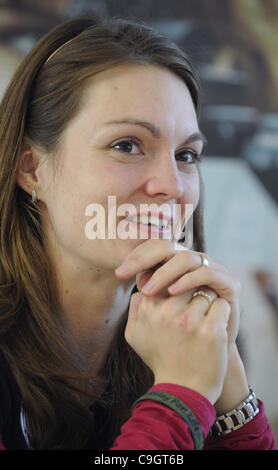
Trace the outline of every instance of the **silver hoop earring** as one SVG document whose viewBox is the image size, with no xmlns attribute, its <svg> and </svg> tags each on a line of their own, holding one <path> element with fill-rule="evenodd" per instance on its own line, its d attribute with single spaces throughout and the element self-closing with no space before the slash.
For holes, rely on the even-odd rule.
<svg viewBox="0 0 278 470">
<path fill-rule="evenodd" d="M 37 199 L 36 196 L 36 192 L 33 188 L 32 193 L 32 202 L 35 203 L 36 203 Z"/>
</svg>

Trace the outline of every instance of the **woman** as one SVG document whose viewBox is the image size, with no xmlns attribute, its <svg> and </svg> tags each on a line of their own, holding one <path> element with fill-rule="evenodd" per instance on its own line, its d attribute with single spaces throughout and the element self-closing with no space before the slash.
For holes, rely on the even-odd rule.
<svg viewBox="0 0 278 470">
<path fill-rule="evenodd" d="M 239 282 L 230 275 L 225 267 L 202 255 L 205 250 L 203 237 L 199 161 L 204 140 L 198 126 L 199 100 L 199 83 L 189 59 L 183 51 L 142 23 L 115 18 L 107 21 L 95 16 L 75 18 L 59 26 L 43 37 L 22 62 L 4 96 L 0 109 L 1 213 L 1 311 L 1 415 L 0 428 L 3 449 L 116 449 L 275 448 L 272 431 L 263 410 L 263 404 L 251 396 L 250 420 L 241 412 L 241 428 L 224 435 L 219 419 L 218 433 L 208 435 L 217 415 L 232 410 L 250 394 L 243 366 L 235 344 L 239 320 Z M 108 221 L 108 197 L 114 195 L 118 207 L 129 202 L 138 211 L 141 204 L 193 205 L 194 250 L 179 249 L 175 240 L 109 237 L 106 227 L 104 238 L 92 238 L 88 225 L 90 203 L 104 207 L 104 222 Z M 167 290 L 178 279 L 181 284 L 177 291 Z M 146 291 L 148 279 L 156 283 L 153 291 Z M 147 392 L 154 393 L 147 399 L 142 399 Z M 147 226 L 146 218 L 138 227 Z"/>
</svg>

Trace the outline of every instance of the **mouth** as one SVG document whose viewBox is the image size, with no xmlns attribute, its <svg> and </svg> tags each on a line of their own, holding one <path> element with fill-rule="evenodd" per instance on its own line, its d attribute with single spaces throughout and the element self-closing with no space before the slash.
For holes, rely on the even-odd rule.
<svg viewBox="0 0 278 470">
<path fill-rule="evenodd" d="M 124 219 L 139 230 L 141 234 L 167 235 L 171 234 L 172 224 L 173 224 L 172 217 L 167 216 L 163 213 L 155 214 L 148 212 L 149 213 L 131 215 Z"/>
<path fill-rule="evenodd" d="M 172 225 L 172 221 L 171 218 L 167 217 L 164 215 L 160 213 L 159 215 L 154 215 L 150 213 L 148 214 L 142 214 L 133 216 L 129 216 L 126 220 L 142 225 L 146 225 L 151 226 L 162 229 L 164 228 L 168 228 Z"/>
</svg>

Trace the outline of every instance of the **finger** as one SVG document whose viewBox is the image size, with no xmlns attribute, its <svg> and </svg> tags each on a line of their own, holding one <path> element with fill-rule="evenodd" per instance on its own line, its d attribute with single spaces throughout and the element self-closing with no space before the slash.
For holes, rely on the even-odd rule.
<svg viewBox="0 0 278 470">
<path fill-rule="evenodd" d="M 191 290 L 191 297 L 186 308 L 184 312 L 182 321 L 183 325 L 191 326 L 196 326 L 205 315 L 207 314 L 210 307 L 217 297 L 217 294 L 213 290 L 208 288 L 204 286 L 199 288 L 201 289 L 195 290 Z M 193 296 L 194 293 L 199 291 L 199 290 L 209 295 L 210 299 L 203 295 Z"/>
<path fill-rule="evenodd" d="M 115 269 L 115 274 L 119 277 L 127 279 L 137 274 L 141 271 L 145 271 L 149 269 L 155 270 L 169 260 L 177 253 L 192 251 L 190 253 L 197 253 L 186 248 L 175 242 L 164 240 L 156 240 L 150 239 L 133 249 L 127 256 L 119 267 Z M 197 264 L 201 265 L 202 260 L 200 256 L 198 256 L 199 263 Z"/>
<path fill-rule="evenodd" d="M 178 280 L 186 273 L 201 267 L 202 263 L 202 259 L 199 252 L 186 249 L 187 250 L 179 250 L 177 253 L 173 252 L 164 258 L 164 265 L 162 262 L 157 263 L 158 260 L 163 258 L 161 253 L 153 253 L 152 262 L 150 255 L 144 270 L 149 264 L 158 263 L 148 270 L 142 272 L 150 271 L 152 275 L 144 276 L 144 280 L 140 288 L 145 295 L 155 295 L 163 289 L 168 288 L 168 285 Z M 211 269 L 222 270 L 227 273 L 227 268 L 215 262 L 206 255 L 209 261 Z M 138 266 L 143 266 L 144 260 L 140 259 Z M 131 271 L 126 275 L 122 274 L 125 277 L 135 273 Z M 115 274 L 119 275 L 119 270 L 117 269 Z M 148 278 L 148 282 L 144 281 Z M 177 292 L 182 294 L 182 291 Z"/>
<path fill-rule="evenodd" d="M 239 296 L 241 287 L 239 281 L 232 276 L 227 272 L 223 271 L 219 271 L 206 266 L 197 270 L 187 273 L 178 280 L 178 282 L 173 285 L 169 286 L 168 290 L 171 295 L 178 295 L 185 290 L 195 288 L 201 285 L 205 285 L 213 289 L 217 293 L 219 297 L 225 298 L 229 302 L 234 302 Z M 175 288 L 173 287 L 175 284 Z"/>
<path fill-rule="evenodd" d="M 172 317 L 177 315 L 178 316 L 187 309 L 188 309 L 192 299 L 192 295 L 194 294 L 195 290 L 193 289 L 188 291 L 187 291 L 178 296 L 168 296 L 167 303 L 167 310 L 171 316 Z M 158 295 L 150 297 L 148 298 L 154 299 L 161 295 L 160 294 L 156 294 Z"/>
<path fill-rule="evenodd" d="M 190 304 L 196 306 L 199 310 L 201 315 L 203 316 L 207 314 L 209 309 L 214 301 L 218 298 L 217 294 L 214 290 L 210 289 L 205 286 L 200 286 L 197 291 L 196 289 L 192 295 L 192 296 Z M 209 297 L 209 298 L 205 295 L 206 293 Z M 195 295 L 199 292 L 201 292 L 197 295 Z"/>
<path fill-rule="evenodd" d="M 155 271 L 149 280 L 142 289 L 143 293 L 147 295 L 154 295 L 160 291 L 160 289 L 167 287 L 182 277 L 187 273 L 200 268 L 202 260 L 201 259 L 199 253 L 192 251 L 187 250 L 176 254 L 164 264 Z M 210 260 L 210 265 L 211 269 L 218 269 L 218 264 Z M 182 294 L 182 291 L 178 292 Z"/>
<path fill-rule="evenodd" d="M 146 284 L 153 274 L 154 271 L 151 269 L 146 271 L 140 272 L 136 275 L 136 284 L 139 291 L 141 291 L 141 290 L 145 284 Z"/>
<path fill-rule="evenodd" d="M 158 264 L 163 262 L 172 257 L 174 252 L 174 245 L 170 241 L 164 240 L 158 240 L 150 239 L 134 248 L 128 255 L 124 260 L 122 264 L 115 270 L 115 273 L 118 277 L 126 279 L 133 276 L 142 271 L 157 267 Z"/>
<path fill-rule="evenodd" d="M 133 294 L 132 294 L 130 298 L 130 302 L 128 320 L 129 322 L 136 321 L 137 319 L 138 313 L 138 309 L 142 299 L 143 295 L 141 292 L 137 292 Z"/>
<path fill-rule="evenodd" d="M 230 305 L 225 299 L 221 298 L 218 298 L 214 300 L 214 301 L 211 305 L 206 316 L 204 317 L 204 321 L 211 325 L 212 324 L 221 328 L 224 328 L 226 332 L 229 319 L 231 309 Z"/>
<path fill-rule="evenodd" d="M 136 279 L 136 283 L 138 290 L 143 292 L 143 293 L 145 296 L 145 292 L 143 291 L 144 287 L 152 276 L 154 271 L 153 270 L 149 270 L 142 273 L 137 274 Z M 157 292 L 156 296 L 167 298 L 170 296 L 168 290 L 166 286 L 164 289 L 159 289 L 159 292 Z"/>
</svg>

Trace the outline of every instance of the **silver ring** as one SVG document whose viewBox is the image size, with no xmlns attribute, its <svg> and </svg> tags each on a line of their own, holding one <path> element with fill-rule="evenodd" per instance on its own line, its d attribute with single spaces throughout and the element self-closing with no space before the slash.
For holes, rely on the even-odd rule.
<svg viewBox="0 0 278 470">
<path fill-rule="evenodd" d="M 198 295 L 205 297 L 208 301 L 210 306 L 213 303 L 214 299 L 207 293 L 205 291 L 199 290 L 200 291 L 196 291 L 193 295 L 192 298 L 196 296 L 200 296 Z"/>
<path fill-rule="evenodd" d="M 201 267 L 205 266 L 209 266 L 209 261 L 206 256 L 201 253 L 198 254 L 201 256 L 202 262 Z"/>
</svg>

